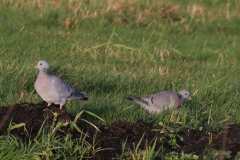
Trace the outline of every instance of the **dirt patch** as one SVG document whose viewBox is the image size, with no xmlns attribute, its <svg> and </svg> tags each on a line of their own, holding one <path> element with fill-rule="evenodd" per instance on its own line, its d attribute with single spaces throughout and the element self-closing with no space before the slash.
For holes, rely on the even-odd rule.
<svg viewBox="0 0 240 160">
<path fill-rule="evenodd" d="M 164 152 L 168 153 L 174 151 L 180 153 L 184 150 L 184 153 L 193 153 L 197 155 L 200 155 L 210 149 L 220 150 L 225 149 L 232 152 L 231 156 L 234 157 L 240 149 L 240 125 L 234 124 L 229 125 L 225 130 L 221 129 L 217 131 L 199 131 L 189 128 L 185 128 L 178 132 L 177 135 L 173 133 L 171 135 L 168 132 L 161 133 L 160 131 L 152 131 L 152 129 L 157 129 L 162 130 L 161 126 L 155 127 L 148 123 L 141 120 L 134 124 L 122 121 L 116 121 L 112 125 L 96 124 L 96 126 L 102 131 L 97 133 L 95 140 L 97 142 L 97 147 L 106 148 L 111 148 L 114 150 L 106 150 L 96 153 L 91 159 L 110 159 L 122 156 L 122 144 L 126 140 L 127 147 L 133 149 L 138 144 L 144 134 L 142 142 L 139 148 L 143 150 L 146 143 L 151 145 L 156 138 L 158 138 L 156 146 L 156 149 L 164 148 Z M 28 138 L 33 139 L 37 134 L 45 119 L 46 119 L 46 125 L 51 127 L 54 117 L 54 112 L 59 114 L 57 121 L 61 121 L 65 122 L 74 120 L 75 115 L 68 113 L 64 110 L 60 110 L 58 105 L 52 105 L 47 108 L 47 103 L 43 102 L 38 104 L 28 104 L 30 103 L 15 104 L 8 106 L 4 106 L 0 107 L 0 135 L 7 133 L 7 130 L 11 121 L 13 125 L 22 123 L 26 124 L 25 128 L 31 134 L 27 135 L 23 127 L 11 131 L 12 134 L 23 139 Z M 78 121 L 77 126 L 86 133 L 88 132 L 89 138 L 86 140 L 91 143 L 96 132 L 95 128 L 82 121 Z M 66 134 L 71 133 L 74 138 L 80 136 L 80 133 L 75 130 L 71 130 L 69 127 L 63 128 L 64 132 L 58 134 Z M 176 146 L 169 142 L 173 139 L 171 136 L 172 135 L 176 135 Z"/>
</svg>

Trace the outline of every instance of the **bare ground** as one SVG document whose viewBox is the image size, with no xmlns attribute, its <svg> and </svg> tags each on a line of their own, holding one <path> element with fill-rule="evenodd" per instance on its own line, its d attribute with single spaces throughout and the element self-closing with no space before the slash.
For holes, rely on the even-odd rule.
<svg viewBox="0 0 240 160">
<path fill-rule="evenodd" d="M 97 142 L 97 147 L 106 148 L 113 148 L 110 150 L 104 150 L 95 154 L 91 159 L 110 159 L 122 156 L 122 144 L 127 138 L 127 147 L 133 149 L 137 145 L 144 134 L 144 137 L 140 146 L 140 149 L 144 149 L 146 143 L 151 145 L 156 137 L 157 139 L 156 150 L 160 148 L 164 148 L 164 152 L 168 153 L 173 151 L 178 152 L 184 151 L 184 153 L 193 153 L 200 156 L 209 149 L 232 151 L 231 156 L 234 157 L 240 149 L 240 125 L 236 124 L 229 124 L 226 128 L 215 131 L 201 131 L 190 128 L 185 128 L 177 133 L 180 137 L 177 137 L 177 145 L 175 146 L 169 144 L 170 137 L 168 132 L 161 133 L 158 131 L 152 131 L 152 129 L 162 129 L 160 126 L 156 127 L 141 120 L 134 124 L 122 121 L 117 121 L 111 124 L 113 125 L 98 124 L 94 124 L 102 131 L 97 133 L 95 140 Z M 0 135 L 3 135 L 7 133 L 7 129 L 11 120 L 13 125 L 21 123 L 25 123 L 29 135 L 24 131 L 23 127 L 11 131 L 12 134 L 21 138 L 24 139 L 28 138 L 33 139 L 37 134 L 45 119 L 47 119 L 45 126 L 51 126 L 53 122 L 54 117 L 53 113 L 58 113 L 59 115 L 56 121 L 61 121 L 66 122 L 74 120 L 75 116 L 65 111 L 65 109 L 61 110 L 60 111 L 59 106 L 55 105 L 48 107 L 46 101 L 38 104 L 20 103 L 22 104 L 13 104 L 9 106 L 4 106 L 0 107 Z M 86 140 L 91 143 L 96 132 L 96 129 L 90 125 L 84 122 L 79 120 L 77 126 L 90 136 Z M 79 132 L 75 130 L 71 130 L 70 127 L 65 127 L 62 132 L 56 133 L 63 135 L 71 134 L 74 139 L 80 136 Z M 181 141 L 180 136 L 184 139 Z"/>
</svg>

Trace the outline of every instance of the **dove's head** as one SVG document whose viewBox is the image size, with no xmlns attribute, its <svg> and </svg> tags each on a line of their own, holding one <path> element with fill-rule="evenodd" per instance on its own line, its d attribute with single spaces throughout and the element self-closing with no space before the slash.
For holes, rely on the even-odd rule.
<svg viewBox="0 0 240 160">
<path fill-rule="evenodd" d="M 42 71 L 46 73 L 50 73 L 50 66 L 48 62 L 44 60 L 40 60 L 34 68 L 38 68 L 40 72 Z"/>
<path fill-rule="evenodd" d="M 184 89 L 185 90 L 182 90 L 178 92 L 184 100 L 188 98 L 189 99 L 191 100 L 190 93 L 189 91 Z"/>
</svg>

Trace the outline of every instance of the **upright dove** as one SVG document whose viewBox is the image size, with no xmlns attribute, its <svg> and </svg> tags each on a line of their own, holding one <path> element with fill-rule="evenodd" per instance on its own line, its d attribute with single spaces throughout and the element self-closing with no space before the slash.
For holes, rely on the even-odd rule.
<svg viewBox="0 0 240 160">
<path fill-rule="evenodd" d="M 38 68 L 39 69 L 39 73 L 34 85 L 35 88 L 37 92 L 43 100 L 47 102 L 49 104 L 46 106 L 50 106 L 52 103 L 61 105 L 60 106 L 60 109 L 62 109 L 62 107 L 65 103 L 66 102 L 76 99 L 81 100 L 87 100 L 88 98 L 82 93 L 80 93 L 76 91 L 70 86 L 64 82 L 64 81 L 59 78 L 52 75 L 50 71 L 50 66 L 48 62 L 44 60 L 40 60 L 34 68 Z"/>
<path fill-rule="evenodd" d="M 133 101 L 139 104 L 143 107 L 149 112 L 152 113 L 157 112 L 158 115 L 162 110 L 163 110 L 166 108 L 178 107 L 182 105 L 185 101 L 187 98 L 191 100 L 190 93 L 188 90 L 182 90 L 177 93 L 177 92 L 166 91 L 155 94 L 142 97 L 138 97 L 133 95 L 129 95 L 128 97 L 124 97 L 127 99 L 131 101 Z"/>
</svg>

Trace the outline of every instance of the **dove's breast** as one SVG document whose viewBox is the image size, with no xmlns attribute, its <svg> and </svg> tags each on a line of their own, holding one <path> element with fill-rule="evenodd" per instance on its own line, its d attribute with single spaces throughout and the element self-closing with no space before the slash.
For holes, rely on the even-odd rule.
<svg viewBox="0 0 240 160">
<path fill-rule="evenodd" d="M 39 74 L 35 82 L 34 87 L 38 90 L 42 90 L 47 89 L 50 87 L 48 85 L 50 81 L 47 75 L 43 74 Z"/>
<path fill-rule="evenodd" d="M 47 74 L 39 74 L 35 82 L 34 86 L 37 92 L 41 97 L 43 100 L 49 103 L 54 103 L 54 101 L 58 101 L 59 99 L 59 97 L 57 93 L 53 92 L 53 90 L 49 87 L 51 87 L 51 83 L 50 79 Z"/>
</svg>

